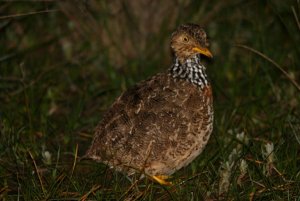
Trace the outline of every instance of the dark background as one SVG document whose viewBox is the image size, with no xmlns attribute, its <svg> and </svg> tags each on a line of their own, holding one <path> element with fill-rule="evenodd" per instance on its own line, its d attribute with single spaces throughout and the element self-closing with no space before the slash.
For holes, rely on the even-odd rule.
<svg viewBox="0 0 300 201">
<path fill-rule="evenodd" d="M 64 1 L 0 1 L 0 199 L 12 200 L 19 198 L 26 200 L 41 199 L 117 199 L 121 200 L 127 198 L 147 200 L 240 200 L 283 200 L 299 198 L 299 176 L 300 112 L 299 108 L 300 92 L 299 84 L 300 80 L 300 2 L 295 0 L 230 0 L 226 1 L 208 0 L 199 1 L 183 0 L 154 1 L 148 0 L 108 0 Z M 205 151 L 193 164 L 175 174 L 174 180 L 183 182 L 169 188 L 159 186 L 146 179 L 132 185 L 123 175 L 107 169 L 104 165 L 93 162 L 79 162 L 75 160 L 76 156 L 82 156 L 92 140 L 94 128 L 101 119 L 103 113 L 120 93 L 139 81 L 159 72 L 167 70 L 172 62 L 169 46 L 170 36 L 177 26 L 187 22 L 196 23 L 204 27 L 209 37 L 211 51 L 215 58 L 205 61 L 213 87 L 215 111 L 215 124 L 213 134 Z M 244 172 L 242 163 L 246 163 L 247 167 Z M 274 147 L 269 153 L 266 147 Z"/>
</svg>

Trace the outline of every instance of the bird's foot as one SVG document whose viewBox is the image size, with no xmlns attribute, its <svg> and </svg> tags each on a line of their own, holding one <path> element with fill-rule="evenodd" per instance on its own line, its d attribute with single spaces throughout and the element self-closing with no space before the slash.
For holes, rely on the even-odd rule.
<svg viewBox="0 0 300 201">
<path fill-rule="evenodd" d="M 166 180 L 170 178 L 169 176 L 165 175 L 158 175 L 156 176 L 151 176 L 152 179 L 162 185 L 169 186 L 170 186 L 174 183 L 167 181 Z"/>
</svg>

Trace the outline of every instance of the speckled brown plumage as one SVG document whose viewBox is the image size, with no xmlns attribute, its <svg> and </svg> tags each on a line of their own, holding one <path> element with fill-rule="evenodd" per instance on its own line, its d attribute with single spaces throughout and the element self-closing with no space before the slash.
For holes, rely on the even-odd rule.
<svg viewBox="0 0 300 201">
<path fill-rule="evenodd" d="M 113 104 L 104 116 L 102 121 L 96 128 L 95 136 L 86 156 L 93 159 L 104 163 L 121 171 L 131 174 L 136 172 L 143 171 L 149 175 L 169 175 L 173 173 L 177 170 L 187 165 L 198 156 L 206 145 L 212 131 L 213 117 L 212 95 L 211 86 L 208 80 L 205 72 L 205 68 L 200 61 L 200 54 L 212 57 L 207 48 L 208 44 L 206 39 L 206 35 L 203 29 L 197 25 L 193 24 L 182 25 L 172 34 L 171 45 L 172 52 L 174 53 L 174 62 L 169 71 L 154 76 L 137 84 L 132 88 L 124 92 Z"/>
</svg>

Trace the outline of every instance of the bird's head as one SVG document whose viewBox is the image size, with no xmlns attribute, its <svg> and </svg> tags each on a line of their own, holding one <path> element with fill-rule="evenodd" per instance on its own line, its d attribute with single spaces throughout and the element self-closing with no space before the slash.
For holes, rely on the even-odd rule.
<svg viewBox="0 0 300 201">
<path fill-rule="evenodd" d="M 203 28 L 202 29 L 199 25 L 193 24 L 185 24 L 180 26 L 179 26 L 175 32 L 173 32 L 171 40 L 171 48 L 176 57 L 179 59 L 180 63 L 184 63 L 187 59 L 192 57 L 196 55 L 197 54 L 201 54 L 211 58 L 213 57 L 211 53 L 208 49 L 208 43 L 206 34 Z"/>
</svg>

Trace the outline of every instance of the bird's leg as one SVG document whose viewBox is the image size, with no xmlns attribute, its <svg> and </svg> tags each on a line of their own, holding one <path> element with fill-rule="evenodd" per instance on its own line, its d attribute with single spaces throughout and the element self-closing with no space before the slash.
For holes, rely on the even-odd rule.
<svg viewBox="0 0 300 201">
<path fill-rule="evenodd" d="M 166 175 L 158 175 L 156 176 L 151 176 L 152 179 L 162 185 L 169 186 L 173 185 L 172 184 L 172 182 L 165 181 L 170 177 Z"/>
</svg>

